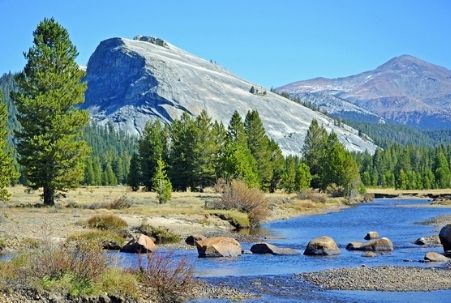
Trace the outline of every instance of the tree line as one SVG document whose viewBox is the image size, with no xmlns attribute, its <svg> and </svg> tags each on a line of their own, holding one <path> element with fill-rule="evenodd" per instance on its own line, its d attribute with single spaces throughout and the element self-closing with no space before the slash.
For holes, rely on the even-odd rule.
<svg viewBox="0 0 451 303">
<path fill-rule="evenodd" d="M 391 145 L 384 149 L 378 149 L 373 156 L 367 153 L 353 155 L 359 164 L 360 168 L 361 179 L 366 186 L 393 187 L 399 189 L 420 189 L 451 188 L 451 145 L 440 145 L 436 147 L 416 146 L 411 145 L 405 146 L 397 145 Z"/>
<path fill-rule="evenodd" d="M 257 111 L 249 111 L 243 121 L 238 112 L 234 112 L 226 130 L 222 124 L 212 120 L 204 110 L 199 116 L 195 117 L 184 114 L 170 125 L 163 125 L 158 120 L 149 122 L 146 126 L 142 136 L 138 141 L 138 152 L 132 156 L 128 183 L 135 191 L 142 185 L 148 190 L 155 190 L 154 176 L 159 167 L 159 160 L 167 170 L 168 180 L 175 190 L 190 190 L 201 191 L 206 187 L 213 186 L 219 178 L 227 182 L 236 179 L 244 180 L 248 186 L 271 192 L 280 189 L 291 192 L 313 187 L 325 190 L 332 186 L 338 194 L 349 195 L 361 191 L 358 166 L 352 156 L 339 141 L 335 133 L 329 133 L 314 119 L 310 125 L 302 151 L 303 157 L 291 155 L 284 157 L 278 144 L 267 136 L 262 122 Z"/>
</svg>

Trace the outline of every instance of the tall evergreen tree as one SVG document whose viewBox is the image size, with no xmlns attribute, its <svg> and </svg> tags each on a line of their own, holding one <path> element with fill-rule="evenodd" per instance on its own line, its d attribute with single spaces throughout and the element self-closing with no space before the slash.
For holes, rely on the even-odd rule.
<svg viewBox="0 0 451 303">
<path fill-rule="evenodd" d="M 301 190 L 308 189 L 310 186 L 310 182 L 311 184 L 312 177 L 310 173 L 310 169 L 306 163 L 302 162 L 298 165 L 296 172 L 296 190 Z"/>
<path fill-rule="evenodd" d="M 257 164 L 248 146 L 248 142 L 243 123 L 239 114 L 235 111 L 229 124 L 226 141 L 223 163 L 223 171 L 225 180 L 240 179 L 247 183 L 248 186 L 255 187 L 259 187 L 260 183 L 260 179 L 258 175 Z"/>
<path fill-rule="evenodd" d="M 16 78 L 18 92 L 11 95 L 17 105 L 18 117 L 21 127 L 16 133 L 19 162 L 24 168 L 29 187 L 36 189 L 43 186 L 44 205 L 54 205 L 55 195 L 62 191 L 75 187 L 83 179 L 84 159 L 87 154 L 88 148 L 86 142 L 80 139 L 82 131 L 88 121 L 88 113 L 75 107 L 83 102 L 86 84 L 81 81 L 85 73 L 79 67 L 75 60 L 78 54 L 76 48 L 70 40 L 68 32 L 53 19 L 44 19 L 37 27 L 33 34 L 33 45 L 25 55 L 27 63 L 24 69 Z"/>
<path fill-rule="evenodd" d="M 444 152 L 440 147 L 437 152 L 436 158 L 435 161 L 435 177 L 437 184 L 438 188 L 450 188 L 451 186 L 451 174 L 448 161 L 447 160 Z"/>
<path fill-rule="evenodd" d="M 288 193 L 292 193 L 292 192 L 296 191 L 297 187 L 296 180 L 296 158 L 292 156 L 288 156 L 285 161 L 285 168 L 282 180 L 282 186 L 284 190 Z"/>
<path fill-rule="evenodd" d="M 13 164 L 13 160 L 10 149 L 8 145 L 8 113 L 6 104 L 4 102 L 2 93 L 0 90 L 0 201 L 7 201 L 9 198 L 9 194 L 6 188 L 9 185 L 17 178 L 17 175 Z"/>
<path fill-rule="evenodd" d="M 193 151 L 192 150 L 193 158 L 193 182 L 192 186 L 196 187 L 200 187 L 201 191 L 205 187 L 213 185 L 216 180 L 216 168 L 220 145 L 218 143 L 218 139 L 214 137 L 217 135 L 214 131 L 212 122 L 206 111 L 202 111 L 200 115 L 196 117 L 195 123 Z"/>
<path fill-rule="evenodd" d="M 283 176 L 285 163 L 283 154 L 278 144 L 274 140 L 270 140 L 269 149 L 270 147 L 271 153 L 271 160 L 272 168 L 273 172 L 271 181 L 269 191 L 273 193 L 277 189 L 280 187 L 280 183 L 282 179 Z"/>
<path fill-rule="evenodd" d="M 139 155 L 141 159 L 140 164 L 142 175 L 142 183 L 149 192 L 152 188 L 152 178 L 155 173 L 157 162 L 160 159 L 162 159 L 166 149 L 167 141 L 167 137 L 164 127 L 158 119 L 154 121 L 149 121 L 146 125 L 142 136 L 138 142 Z"/>
<path fill-rule="evenodd" d="M 261 182 L 260 187 L 264 190 L 269 190 L 271 185 L 271 181 L 274 173 L 272 164 L 271 162 L 272 152 L 270 144 L 270 140 L 266 134 L 263 124 L 257 111 L 253 110 L 248 112 L 245 119 L 245 130 L 248 140 L 248 145 L 252 155 L 255 159 L 257 164 L 258 172 Z"/>
<path fill-rule="evenodd" d="M 140 164 L 139 157 L 137 153 L 134 153 L 130 161 L 130 169 L 128 175 L 127 184 L 131 187 L 133 191 L 137 191 L 139 188 L 142 178 Z"/>
<path fill-rule="evenodd" d="M 321 160 L 323 159 L 328 136 L 326 131 L 323 127 L 318 124 L 317 120 L 313 119 L 309 128 L 307 132 L 302 151 L 303 156 L 306 163 L 310 168 L 310 170 L 312 177 L 312 187 L 319 188 L 321 180 L 319 175 L 321 167 Z"/>
<path fill-rule="evenodd" d="M 196 141 L 195 139 L 196 133 L 196 127 L 194 119 L 187 113 L 183 113 L 180 119 L 174 120 L 170 128 L 170 133 L 171 143 L 168 162 L 169 164 L 169 173 L 173 188 L 179 190 L 186 190 L 190 187 L 194 187 L 194 158 L 195 156 L 193 152 Z"/>
</svg>

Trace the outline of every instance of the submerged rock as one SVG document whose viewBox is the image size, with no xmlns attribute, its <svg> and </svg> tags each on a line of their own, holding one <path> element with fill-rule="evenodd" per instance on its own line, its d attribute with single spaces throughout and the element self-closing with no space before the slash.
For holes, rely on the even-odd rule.
<svg viewBox="0 0 451 303">
<path fill-rule="evenodd" d="M 199 257 L 234 257 L 238 256 L 242 254 L 242 250 L 240 244 L 235 239 L 227 237 L 211 237 L 213 238 L 208 238 L 201 240 L 196 241 L 195 243 L 198 251 Z"/>
<path fill-rule="evenodd" d="M 319 256 L 335 255 L 340 254 L 340 250 L 337 245 L 335 241 L 330 237 L 326 236 L 322 236 L 317 238 L 313 239 L 308 243 L 307 247 L 304 252 L 304 255 L 321 255 Z"/>
<path fill-rule="evenodd" d="M 424 246 L 430 246 L 441 245 L 440 239 L 438 235 L 432 235 L 434 236 L 430 236 L 422 237 L 418 238 L 414 243 L 414 244 Z"/>
<path fill-rule="evenodd" d="M 263 242 L 264 243 L 258 243 L 253 245 L 250 250 L 254 254 L 264 254 L 283 255 L 291 255 L 299 253 L 295 250 L 290 248 L 281 248 L 271 244 Z"/>
<path fill-rule="evenodd" d="M 371 251 L 366 251 L 360 256 L 365 257 L 376 257 L 377 255 L 375 252 Z"/>
<path fill-rule="evenodd" d="M 378 232 L 376 231 L 371 231 L 369 232 L 368 232 L 364 238 L 366 240 L 372 240 L 380 238 L 380 236 Z"/>
<path fill-rule="evenodd" d="M 427 252 L 424 257 L 424 261 L 425 260 L 432 262 L 451 262 L 451 259 L 441 254 L 434 252 Z"/>
<path fill-rule="evenodd" d="M 369 242 L 362 243 L 364 242 L 353 242 L 349 243 L 346 247 L 347 250 L 353 250 L 372 251 L 376 252 L 381 251 L 393 251 L 394 248 L 391 240 L 385 237 L 382 238 L 368 241 Z"/>
<path fill-rule="evenodd" d="M 141 234 L 138 238 L 137 240 L 133 239 L 130 241 L 120 249 L 120 252 L 131 253 L 143 253 L 154 252 L 158 249 L 154 242 L 151 238 L 145 235 Z"/>
</svg>

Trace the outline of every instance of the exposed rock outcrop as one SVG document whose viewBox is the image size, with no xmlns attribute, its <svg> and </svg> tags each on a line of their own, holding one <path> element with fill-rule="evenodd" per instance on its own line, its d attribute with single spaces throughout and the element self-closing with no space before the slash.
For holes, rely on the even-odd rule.
<svg viewBox="0 0 451 303">
<path fill-rule="evenodd" d="M 102 124 L 112 122 L 115 127 L 136 135 L 141 133 L 147 121 L 157 119 L 169 124 L 184 113 L 198 115 L 205 109 L 213 119 L 227 124 L 236 109 L 243 117 L 249 109 L 253 109 L 258 111 L 269 136 L 278 142 L 285 154 L 299 154 L 311 121 L 315 119 L 329 131 L 334 131 L 342 143 L 351 151 L 361 152 L 367 150 L 372 154 L 377 146 L 368 140 L 359 136 L 357 131 L 345 125 L 338 125 L 329 117 L 269 91 L 265 94 L 253 94 L 249 92 L 250 88 L 259 86 L 243 80 L 216 64 L 195 56 L 164 41 L 149 37 L 136 37 L 136 39 L 112 38 L 101 42 L 89 59 L 86 78 L 88 85 L 84 106 L 90 110 L 92 119 Z"/>
</svg>

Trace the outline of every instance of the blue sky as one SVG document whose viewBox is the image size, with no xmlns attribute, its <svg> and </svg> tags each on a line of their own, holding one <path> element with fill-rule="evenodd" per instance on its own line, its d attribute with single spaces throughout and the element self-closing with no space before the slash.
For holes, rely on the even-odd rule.
<svg viewBox="0 0 451 303">
<path fill-rule="evenodd" d="M 81 0 L 76 1 L 38 0 L 0 0 L 0 73 L 21 70 L 25 63 L 22 53 L 31 46 L 33 31 L 39 21 L 46 17 L 55 17 L 69 32 L 80 53 L 78 63 L 85 65 L 95 48 L 101 40 L 115 36 L 132 37 L 139 34 L 157 36 L 206 59 L 211 59 L 246 79 L 270 87 L 274 87 L 298 80 L 321 76 L 330 77 L 345 76 L 374 68 L 392 57 L 404 54 L 410 54 L 439 65 L 451 68 L 451 1 L 443 0 L 418 1 L 414 0 L 344 0 L 340 1 L 240 0 L 147 1 Z"/>
</svg>

